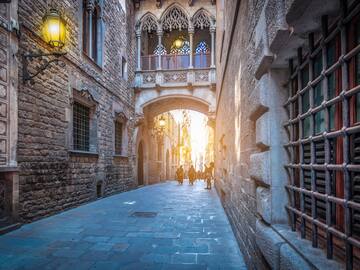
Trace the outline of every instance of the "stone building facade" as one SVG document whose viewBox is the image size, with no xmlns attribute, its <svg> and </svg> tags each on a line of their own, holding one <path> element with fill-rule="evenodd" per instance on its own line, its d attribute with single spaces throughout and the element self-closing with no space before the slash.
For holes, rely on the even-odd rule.
<svg viewBox="0 0 360 270">
<path fill-rule="evenodd" d="M 3 68 L 2 87 L 5 101 L 1 103 L 4 121 L 1 160 L 1 181 L 9 178 L 13 183 L 8 196 L 13 199 L 11 215 L 21 221 L 28 222 L 101 197 L 134 188 L 137 184 L 134 177 L 135 155 L 133 147 L 134 113 L 134 95 L 132 86 L 135 68 L 135 52 L 134 11 L 132 2 L 115 0 L 105 1 L 43 1 L 13 1 L 9 4 L 1 4 Z M 52 3 L 60 11 L 66 22 L 67 34 L 64 49 L 66 55 L 59 58 L 60 62 L 51 64 L 49 68 L 31 80 L 24 81 L 24 55 L 37 52 L 49 53 L 55 51 L 42 40 L 42 19 Z M 85 42 L 84 27 L 87 14 L 95 14 L 95 9 L 97 14 L 91 17 L 97 23 L 90 26 L 97 28 L 92 33 L 95 37 L 90 41 Z M 28 59 L 28 69 L 30 76 L 44 63 L 44 59 L 51 60 L 50 56 L 42 59 Z M 91 50 L 84 46 L 92 46 Z"/>
<path fill-rule="evenodd" d="M 358 197 L 357 156 L 358 67 L 359 37 L 358 27 L 359 9 L 358 1 L 331 1 L 263 0 L 259 1 L 217 1 L 217 97 L 215 151 L 216 186 L 250 269 L 359 269 Z"/>
<path fill-rule="evenodd" d="M 159 164 L 156 158 L 157 147 L 154 143 L 150 134 L 153 124 L 153 119 L 163 113 L 173 110 L 194 110 L 206 114 L 213 122 L 216 99 L 215 94 L 216 75 L 215 70 L 215 43 L 216 21 L 216 6 L 214 1 L 206 0 L 188 1 L 184 0 L 172 1 L 135 1 L 136 52 L 135 93 L 135 111 L 137 122 L 135 131 L 136 141 L 136 149 L 142 150 L 138 156 L 137 168 L 141 167 L 141 172 L 150 183 L 159 181 L 158 168 Z M 176 48 L 175 41 L 179 41 L 182 45 Z"/>
</svg>

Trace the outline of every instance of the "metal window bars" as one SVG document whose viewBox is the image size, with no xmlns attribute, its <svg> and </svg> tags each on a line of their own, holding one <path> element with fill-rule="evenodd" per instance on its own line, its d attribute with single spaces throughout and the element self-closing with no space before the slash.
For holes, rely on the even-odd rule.
<svg viewBox="0 0 360 270">
<path fill-rule="evenodd" d="M 117 155 L 121 155 L 122 153 L 122 147 L 123 127 L 123 123 L 117 120 L 116 122 L 115 120 L 115 154 Z"/>
<path fill-rule="evenodd" d="M 90 145 L 90 108 L 80 103 L 76 102 L 74 102 L 73 109 L 73 144 L 74 150 L 85 151 L 89 151 Z"/>
<path fill-rule="evenodd" d="M 289 193 L 289 204 L 287 205 L 292 229 L 296 230 L 298 223 L 302 238 L 310 237 L 314 247 L 320 247 L 319 238 L 324 241 L 328 259 L 334 258 L 334 249 L 342 249 L 345 255 L 346 269 L 354 269 L 354 248 L 360 249 L 360 234 L 353 228 L 358 228 L 360 219 L 356 218 L 360 213 L 360 200 L 354 201 L 353 178 L 356 173 L 360 173 L 360 164 L 353 161 L 351 145 L 355 142 L 360 131 L 360 125 L 353 125 L 350 120 L 350 100 L 360 93 L 360 85 L 350 88 L 349 63 L 360 51 L 359 44 L 348 52 L 348 27 L 352 20 L 360 11 L 360 3 L 355 3 L 350 10 L 346 2 L 342 0 L 340 16 L 334 29 L 329 31 L 327 15 L 322 17 L 322 34 L 317 46 L 314 46 L 314 33 L 309 34 L 309 52 L 304 58 L 302 49 L 298 48 L 297 67 L 294 69 L 294 60 L 289 61 L 290 70 L 289 97 L 284 105 L 289 115 L 289 119 L 284 126 L 288 133 L 289 141 L 285 146 L 290 156 L 290 163 L 285 166 L 289 175 L 289 183 L 286 187 Z M 341 49 L 339 57 L 329 67 L 327 54 L 328 46 L 339 35 Z M 341 85 L 338 94 L 329 95 L 329 76 L 338 71 L 340 75 Z M 340 110 L 342 125 L 334 128 L 331 116 L 333 105 Z M 324 131 L 319 133 L 314 132 L 319 122 L 319 118 L 315 118 L 318 112 L 323 112 Z M 314 61 L 319 59 L 321 53 L 321 71 L 318 76 L 314 78 Z M 321 84 L 323 102 L 314 102 L 318 84 Z M 307 85 L 301 85 L 307 78 L 303 79 L 303 71 L 308 69 L 309 76 Z M 309 105 L 304 104 L 307 111 L 303 111 L 303 96 L 308 93 Z M 335 155 L 341 155 L 343 162 L 337 162 Z M 310 123 L 303 124 L 310 119 Z M 315 67 L 319 68 L 318 62 Z M 338 181 L 337 177 L 343 179 Z M 343 186 L 339 184 L 343 181 Z"/>
</svg>

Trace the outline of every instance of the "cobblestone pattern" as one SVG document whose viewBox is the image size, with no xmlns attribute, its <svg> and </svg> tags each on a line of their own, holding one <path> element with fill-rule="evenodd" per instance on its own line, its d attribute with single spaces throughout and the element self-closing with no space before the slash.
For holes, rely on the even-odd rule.
<svg viewBox="0 0 360 270">
<path fill-rule="evenodd" d="M 82 53 L 82 26 L 81 1 L 72 0 L 70 1 L 54 1 L 62 12 L 67 22 L 67 37 L 65 49 L 68 52 L 64 60 L 66 67 L 53 66 L 35 79 L 35 84 L 22 83 L 19 87 L 19 130 L 18 157 L 20 189 L 20 202 L 19 213 L 22 220 L 26 222 L 49 215 L 94 199 L 97 195 L 96 188 L 99 181 L 103 184 L 102 191 L 104 196 L 117 192 L 128 190 L 135 186 L 133 171 L 135 160 L 132 149 L 133 145 L 132 139 L 128 141 L 129 157 L 119 160 L 113 157 L 113 102 L 120 104 L 125 114 L 129 119 L 127 132 L 132 135 L 133 129 L 132 119 L 134 114 L 133 102 L 133 90 L 130 84 L 134 77 L 134 38 L 133 6 L 131 1 L 127 1 L 127 13 L 123 11 L 118 0 L 106 0 L 103 12 L 103 18 L 105 27 L 103 67 L 99 67 Z M 98 109 L 97 132 L 98 144 L 98 157 L 69 155 L 70 146 L 68 133 L 71 128 L 69 113 L 72 97 L 72 89 L 76 86 L 78 90 L 89 89 L 98 96 Z M 47 8 L 46 0 L 25 0 L 19 2 L 19 20 L 21 27 L 20 53 L 41 50 L 46 52 L 49 48 L 40 40 L 41 32 L 42 18 Z M 121 79 L 121 57 L 126 57 L 128 64 L 128 80 Z M 23 75 L 20 67 L 19 79 Z"/>
</svg>

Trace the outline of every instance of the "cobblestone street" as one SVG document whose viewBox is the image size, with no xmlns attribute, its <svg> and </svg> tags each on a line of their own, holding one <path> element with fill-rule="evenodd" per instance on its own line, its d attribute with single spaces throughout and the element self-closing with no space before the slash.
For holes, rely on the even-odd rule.
<svg viewBox="0 0 360 270">
<path fill-rule="evenodd" d="M 198 182 L 193 186 L 189 186 L 187 182 L 182 186 L 178 186 L 176 182 L 168 182 L 141 188 L 102 199 L 36 222 L 28 224 L 17 230 L 0 237 L 0 269 L 153 269 L 246 269 L 245 265 L 229 223 L 215 190 L 210 191 L 206 190 L 204 182 Z"/>
</svg>

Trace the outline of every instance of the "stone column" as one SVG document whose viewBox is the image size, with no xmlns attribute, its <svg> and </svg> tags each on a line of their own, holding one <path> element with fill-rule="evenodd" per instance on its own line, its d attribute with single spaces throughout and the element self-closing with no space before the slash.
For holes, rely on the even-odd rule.
<svg viewBox="0 0 360 270">
<path fill-rule="evenodd" d="M 158 48 L 160 49 L 162 46 L 162 40 L 163 32 L 161 28 L 160 27 L 157 31 L 158 43 Z M 160 70 L 162 69 L 162 58 L 161 53 L 159 53 L 158 58 L 158 64 L 157 69 Z"/>
<path fill-rule="evenodd" d="M 192 69 L 193 67 L 193 40 L 194 30 L 193 28 L 189 28 L 188 30 L 189 38 L 190 47 L 190 51 L 189 58 L 190 56 L 189 63 L 189 69 Z"/>
<path fill-rule="evenodd" d="M 215 68 L 215 29 L 216 29 L 214 25 L 213 24 L 210 28 L 211 42 L 211 66 L 209 67 L 214 68 Z"/>
<path fill-rule="evenodd" d="M 137 48 L 137 66 L 136 70 L 139 71 L 141 70 L 141 30 L 139 27 L 137 30 L 136 28 L 136 32 Z"/>
<path fill-rule="evenodd" d="M 87 36 L 88 36 L 87 45 L 88 56 L 91 58 L 93 57 L 92 48 L 92 17 L 94 6 L 94 5 L 93 1 L 88 1 L 86 7 L 87 12 L 86 13 L 86 19 L 88 23 L 88 26 L 86 30 L 88 31 Z"/>
</svg>

